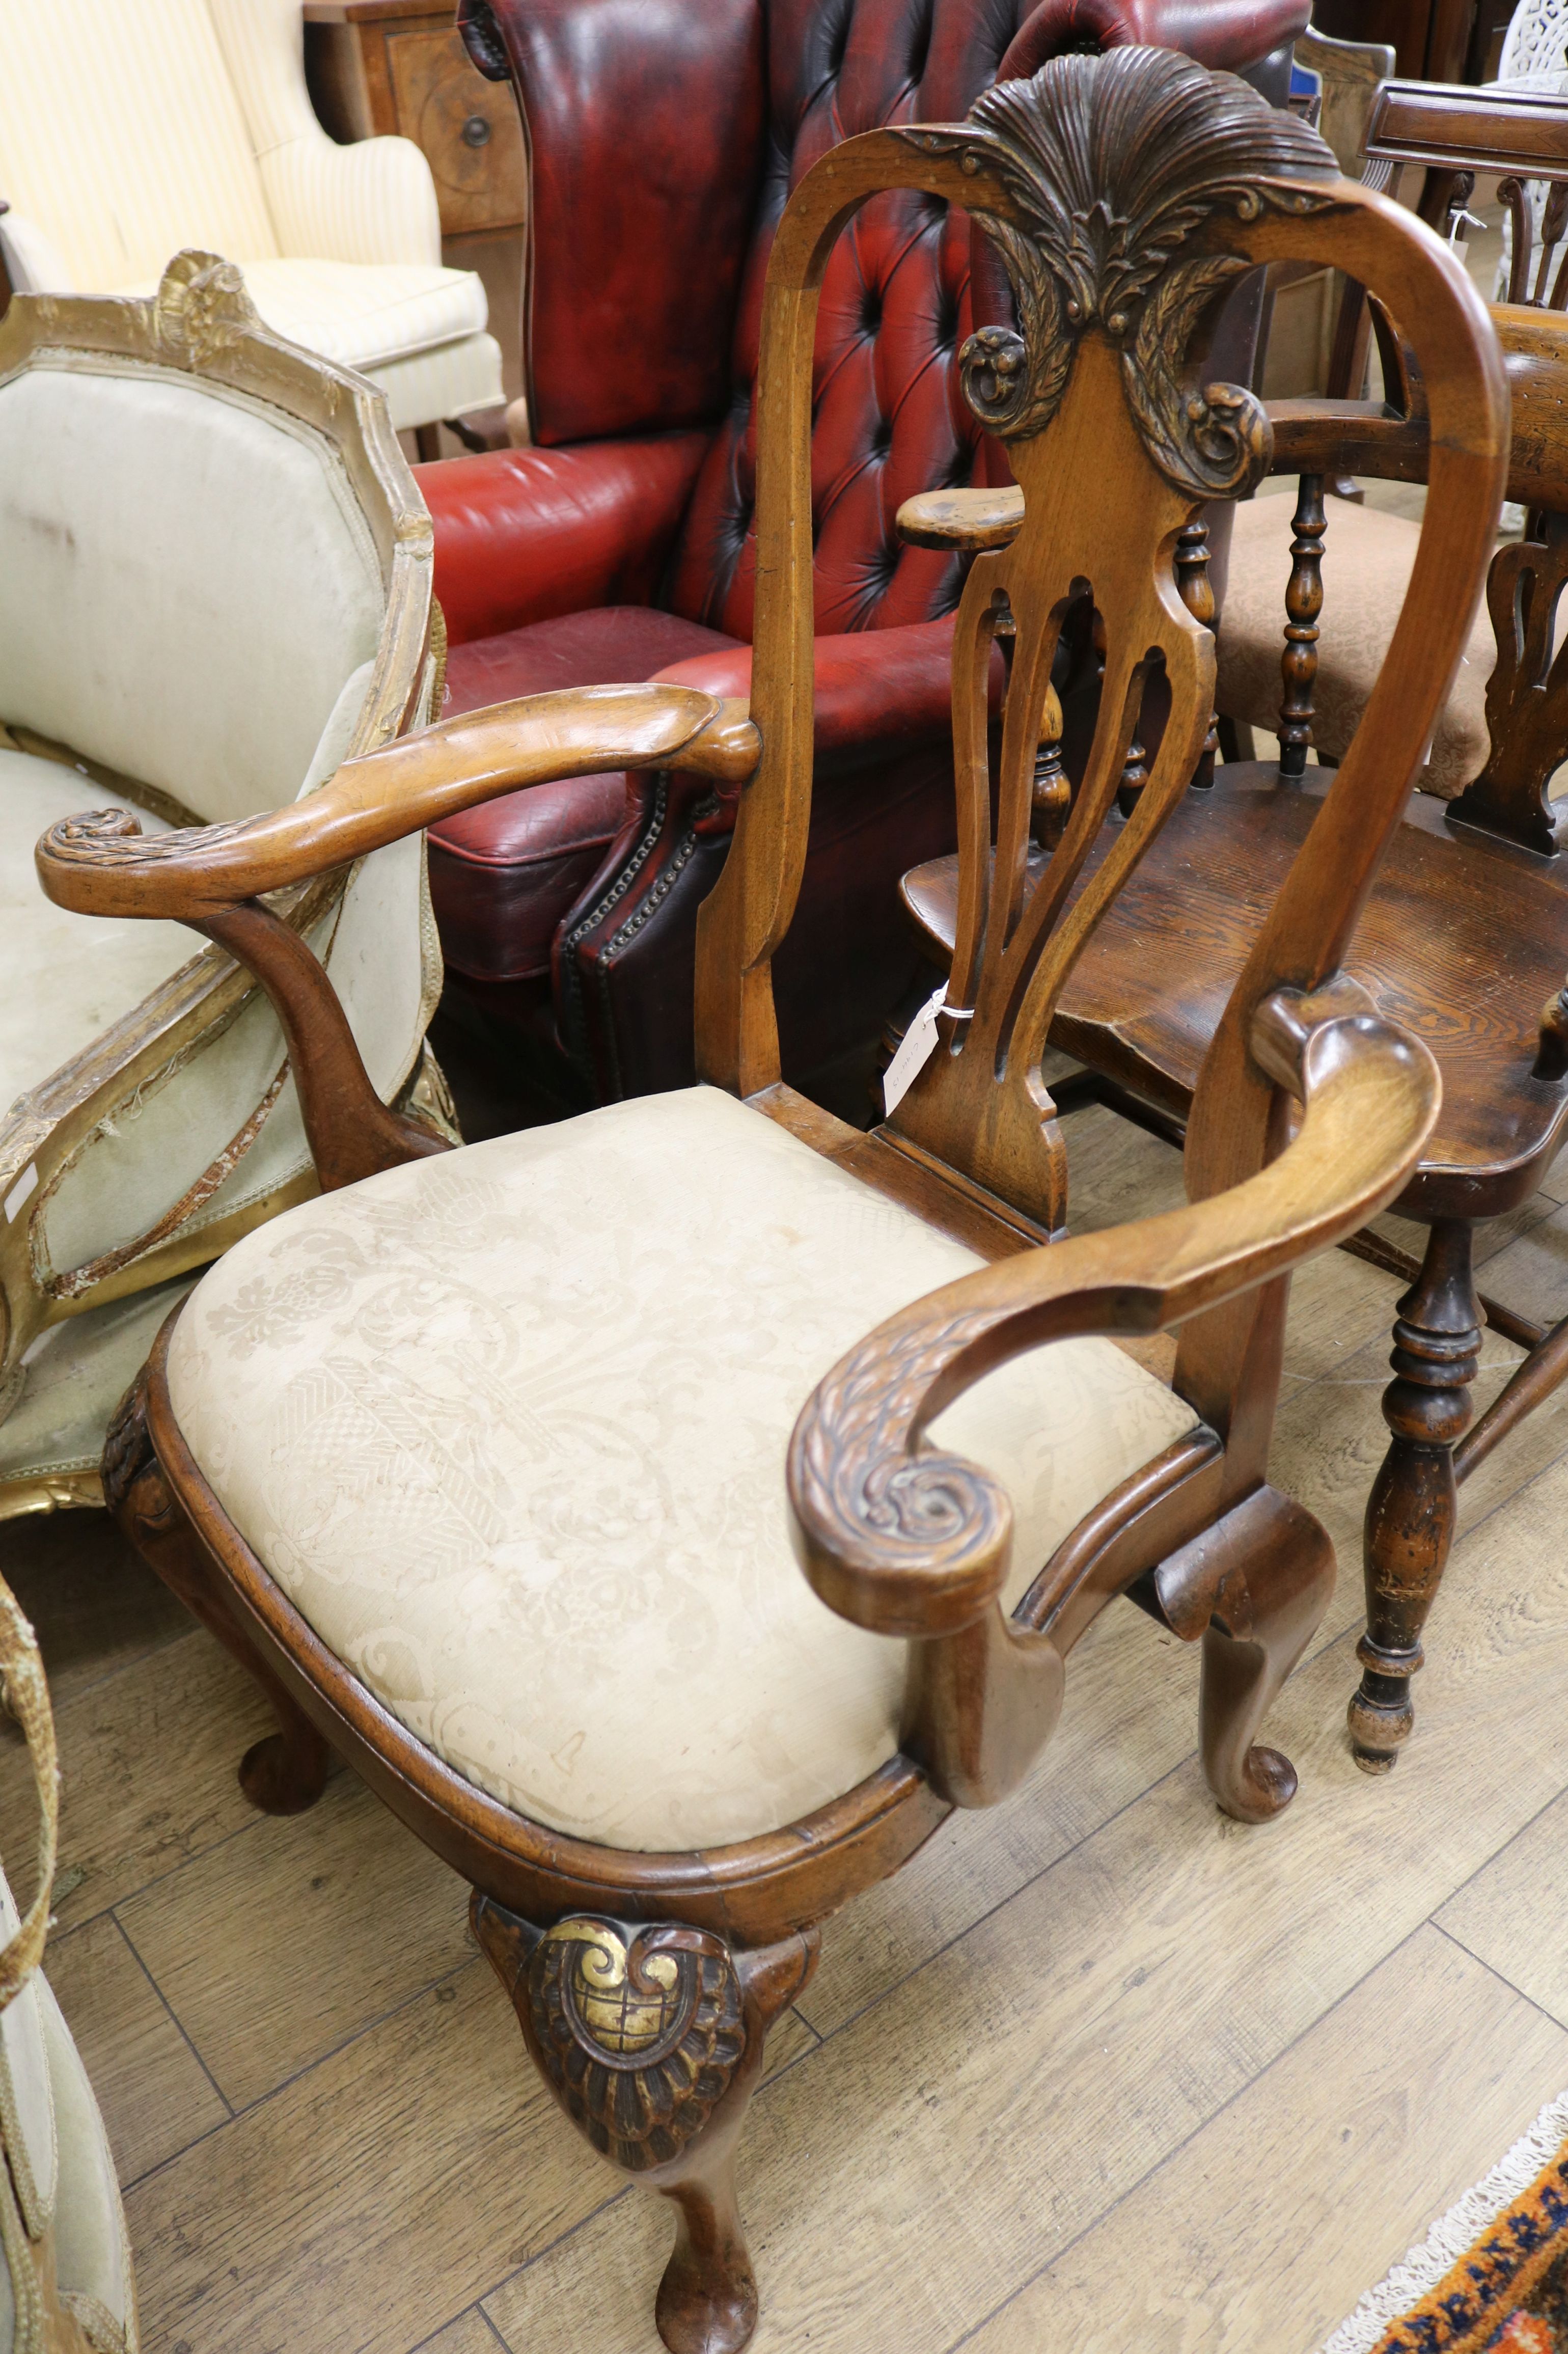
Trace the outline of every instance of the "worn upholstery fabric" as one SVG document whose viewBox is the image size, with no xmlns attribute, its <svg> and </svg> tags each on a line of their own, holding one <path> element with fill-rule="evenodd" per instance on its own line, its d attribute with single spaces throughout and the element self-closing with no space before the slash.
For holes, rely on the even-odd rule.
<svg viewBox="0 0 1568 2354">
<path fill-rule="evenodd" d="M 34 2354 L 56 2340 L 40 2307 L 26 2241 L 44 2242 L 52 2232 L 59 2299 L 101 2354 L 135 2354 L 138 2339 L 129 2243 L 110 2148 L 95 2100 L 78 2052 L 47 1980 L 37 1974 L 0 2016 L 0 2202 L 12 2211 L 0 2224 L 0 2354 L 24 2345 Z M 0 1877 L 0 1941 L 16 1935 L 20 1920 L 8 1886 Z"/>
<path fill-rule="evenodd" d="M 727 1095 L 700 1087 L 632 1102 L 395 1171 L 290 1214 L 240 1243 L 201 1280 L 176 1324 L 168 1361 L 173 1410 L 197 1462 L 236 1524 L 319 1634 L 421 1741 L 482 1787 L 533 1819 L 618 1847 L 661 1850 L 725 1843 L 789 1823 L 850 1787 L 895 1753 L 905 1646 L 853 1628 L 815 1599 L 791 1556 L 783 1473 L 790 1426 L 816 1380 L 884 1317 L 980 1262 Z M 996 1372 L 938 1421 L 933 1438 L 984 1461 L 1007 1483 L 1018 1519 L 1010 1601 L 1082 1515 L 1123 1477 L 1194 1425 L 1193 1412 L 1110 1343 L 1079 1340 Z"/>
<path fill-rule="evenodd" d="M 157 789 L 212 822 L 250 815 L 295 797 L 347 676 L 376 655 L 386 601 L 379 558 L 348 476 L 331 442 L 274 408 L 187 376 L 66 363 L 23 371 L 0 391 L 0 715 Z"/>
<path fill-rule="evenodd" d="M 200 938 L 180 923 L 90 917 L 58 907 L 42 895 L 34 863 L 34 846 L 49 824 L 107 799 L 72 767 L 0 748 L 0 915 L 11 981 L 0 993 L 0 1114 L 86 1046 L 203 948 Z M 137 810 L 144 832 L 165 831 L 163 820 Z"/>
<path fill-rule="evenodd" d="M 1413 520 L 1330 498 L 1323 549 L 1323 601 L 1314 689 L 1313 742 L 1337 759 L 1344 756 L 1383 664 L 1399 615 L 1421 531 Z M 1218 646 L 1217 708 L 1227 716 L 1277 731 L 1282 695 L 1281 670 L 1294 501 L 1287 493 L 1258 497 L 1236 508 L 1228 583 Z M 1485 691 L 1496 657 L 1496 643 L 1484 600 L 1475 620 L 1454 687 L 1434 734 L 1430 760 L 1417 780 L 1421 789 L 1446 800 L 1456 797 L 1483 768 L 1491 748 L 1485 716 Z"/>
<path fill-rule="evenodd" d="M 92 1471 L 100 1464 L 107 1423 L 147 1360 L 161 1324 L 196 1278 L 188 1274 L 66 1319 L 44 1330 L 26 1352 L 16 1401 L 0 1392 L 0 1522 L 6 1517 L 7 1497 L 26 1481 Z"/>
</svg>

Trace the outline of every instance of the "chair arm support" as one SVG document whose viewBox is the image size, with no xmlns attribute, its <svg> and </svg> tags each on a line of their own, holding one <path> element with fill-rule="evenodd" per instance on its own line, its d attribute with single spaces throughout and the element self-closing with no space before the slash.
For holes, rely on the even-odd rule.
<svg viewBox="0 0 1568 2354">
<path fill-rule="evenodd" d="M 1425 1047 L 1372 1013 L 1280 991 L 1260 1009 L 1254 1052 L 1272 1077 L 1290 1079 L 1304 1106 L 1299 1131 L 1277 1160 L 1243 1184 L 1171 1214 L 1026 1252 L 946 1286 L 883 1324 L 836 1365 L 808 1400 L 790 1439 L 787 1475 L 798 1557 L 815 1593 L 842 1616 L 873 1631 L 911 1638 L 951 1638 L 997 1610 L 1012 1543 L 1012 1505 L 996 1479 L 978 1465 L 926 1447 L 923 1434 L 943 1409 L 991 1371 L 1028 1350 L 1070 1336 L 1155 1333 L 1277 1277 L 1358 1228 L 1400 1191 L 1437 1116 L 1442 1082 Z"/>
<path fill-rule="evenodd" d="M 35 855 L 42 889 L 58 905 L 87 914 L 180 919 L 200 925 L 216 912 L 349 863 L 454 813 L 531 784 L 609 769 L 678 766 L 738 788 L 757 765 L 760 740 L 744 708 L 680 686 L 637 684 L 575 689 L 524 698 L 454 718 L 344 764 L 324 785 L 303 800 L 243 822 L 142 837 L 136 819 L 117 810 L 85 812 L 58 822 L 39 840 Z"/>
<path fill-rule="evenodd" d="M 528 447 L 441 461 L 414 470 L 435 526 L 435 588 L 452 646 L 594 606 L 651 603 L 711 440 L 707 432 L 680 432 L 558 447 Z"/>
</svg>

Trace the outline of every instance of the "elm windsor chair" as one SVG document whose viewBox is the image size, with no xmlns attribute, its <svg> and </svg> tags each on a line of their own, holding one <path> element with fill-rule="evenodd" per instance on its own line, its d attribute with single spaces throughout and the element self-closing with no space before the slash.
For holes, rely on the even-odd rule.
<svg viewBox="0 0 1568 2354">
<path fill-rule="evenodd" d="M 1219 1805 L 1255 1823 L 1289 1801 L 1295 1773 L 1254 1736 L 1332 1588 L 1327 1535 L 1266 1479 L 1289 1268 L 1352 1229 L 1404 1182 L 1437 1109 L 1436 1066 L 1342 981 L 1339 966 L 1463 640 L 1453 583 L 1478 585 L 1500 496 L 1508 398 L 1482 305 L 1429 235 L 1340 177 L 1315 133 L 1171 52 L 1065 58 L 980 100 L 965 124 L 879 130 L 841 144 L 801 180 L 779 228 L 764 300 L 756 691 L 751 713 L 670 684 L 577 690 L 471 714 L 344 769 L 311 803 L 242 826 L 143 839 L 114 811 L 54 828 L 37 853 L 48 894 L 83 910 L 179 917 L 249 960 L 287 1026 L 325 1193 L 233 1250 L 170 1321 L 110 1436 L 105 1486 L 144 1556 L 270 1691 L 280 1726 L 241 1767 L 256 1802 L 280 1811 L 313 1802 L 335 1748 L 472 1887 L 471 1917 L 546 2082 L 599 2152 L 679 2210 L 655 2316 L 674 2354 L 743 2347 L 758 2309 L 731 2172 L 769 2024 L 805 1984 L 826 1916 L 906 1861 L 955 1807 L 989 1807 L 1015 1788 L 1055 1724 L 1068 1651 L 1110 1597 L 1124 1592 L 1202 1651 L 1200 1754 Z M 1194 534 L 1206 501 L 1245 490 L 1268 461 L 1267 424 L 1250 393 L 1202 381 L 1204 325 L 1244 268 L 1283 257 L 1340 261 L 1415 320 L 1434 415 L 1434 498 L 1407 610 L 1365 729 L 1259 936 L 1210 1055 L 1190 1127 L 1187 1209 L 1096 1236 L 1062 1241 L 1065 1171 L 1039 1058 L 1063 978 L 1181 795 L 1208 736 L 1214 672 Z M 1017 290 L 1023 331 L 985 329 L 965 353 L 966 397 L 1008 442 L 1027 508 L 1016 546 L 974 563 L 957 628 L 954 708 L 966 919 L 950 1014 L 896 1115 L 865 1139 L 781 1086 L 769 968 L 798 891 L 811 779 L 810 375 L 816 291 L 835 237 L 886 186 L 956 201 L 991 223 Z M 257 895 L 502 790 L 614 763 L 695 771 L 738 801 L 732 854 L 702 916 L 695 1013 L 700 1086 L 440 1155 L 372 1100 L 323 978 Z M 1108 691 L 1054 890 L 1019 907 L 1051 657 L 1069 602 L 1091 592 L 1104 621 Z M 1136 812 L 1076 902 L 1064 904 L 1108 818 L 1146 687 L 1164 670 L 1171 713 Z M 1013 625 L 994 847 L 986 747 L 990 649 L 1004 619 Z M 1181 1328 L 1170 1388 L 1112 1338 Z"/>
</svg>

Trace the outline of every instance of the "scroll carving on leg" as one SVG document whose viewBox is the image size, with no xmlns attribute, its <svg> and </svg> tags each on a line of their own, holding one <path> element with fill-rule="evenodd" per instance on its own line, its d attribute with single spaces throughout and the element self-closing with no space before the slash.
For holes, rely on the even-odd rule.
<svg viewBox="0 0 1568 2354">
<path fill-rule="evenodd" d="M 817 1933 L 798 1934 L 765 1949 L 734 1949 L 715 1934 L 677 1924 L 639 1925 L 596 1915 L 572 1915 L 544 1931 L 476 1891 L 470 1909 L 473 1931 L 512 2000 L 531 2055 L 556 2099 L 600 2155 L 672 2200 L 679 2211 L 676 2242 L 660 2285 L 655 2309 L 660 2335 L 673 2354 L 730 2354 L 748 2343 L 758 2319 L 758 2297 L 735 2194 L 732 2163 L 747 2108 L 760 2074 L 767 2030 L 807 1984 L 818 1956 Z"/>
</svg>

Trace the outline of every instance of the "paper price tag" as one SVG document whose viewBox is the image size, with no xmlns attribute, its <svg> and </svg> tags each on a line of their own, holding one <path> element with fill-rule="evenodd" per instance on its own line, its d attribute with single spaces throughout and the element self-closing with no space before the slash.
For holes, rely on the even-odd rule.
<svg viewBox="0 0 1568 2354">
<path fill-rule="evenodd" d="M 947 985 L 941 984 L 915 1016 L 883 1079 L 885 1112 L 891 1115 L 932 1055 L 938 1042 L 937 1015 L 944 1002 Z M 958 1014 L 958 1019 L 969 1019 L 967 1012 Z"/>
</svg>

